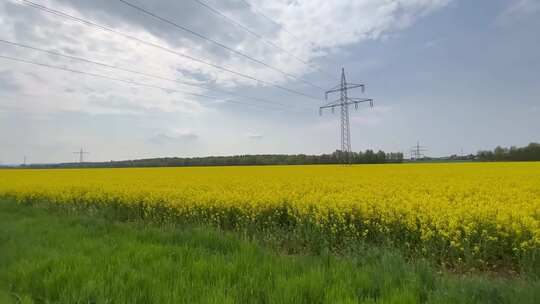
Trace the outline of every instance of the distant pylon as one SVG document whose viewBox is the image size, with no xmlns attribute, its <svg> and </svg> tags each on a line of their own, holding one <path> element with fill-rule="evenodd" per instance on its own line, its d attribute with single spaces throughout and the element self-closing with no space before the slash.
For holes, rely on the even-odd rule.
<svg viewBox="0 0 540 304">
<path fill-rule="evenodd" d="M 349 98 L 347 93 L 348 89 L 361 88 L 363 93 L 365 90 L 365 84 L 357 84 L 347 83 L 345 75 L 344 68 L 342 68 L 341 83 L 330 90 L 325 92 L 325 99 L 328 100 L 328 95 L 336 92 L 340 92 L 340 98 L 324 105 L 319 108 L 319 113 L 321 116 L 324 108 L 331 108 L 333 114 L 335 107 L 340 107 L 341 111 L 341 117 L 340 121 L 341 131 L 341 152 L 345 154 L 345 159 L 342 160 L 347 163 L 351 160 L 350 156 L 351 152 L 350 121 L 349 116 L 349 105 L 354 104 L 356 109 L 358 108 L 358 104 L 364 102 L 369 102 L 371 107 L 373 107 L 373 99 L 357 98 Z"/>
<path fill-rule="evenodd" d="M 421 146 L 419 141 L 417 141 L 417 144 L 411 148 L 410 155 L 411 153 L 410 159 L 413 160 L 417 160 L 422 158 L 425 156 L 423 152 L 427 152 L 427 148 L 423 146 Z"/>
<path fill-rule="evenodd" d="M 76 152 L 72 152 L 75 154 L 78 154 L 79 156 L 79 162 L 82 163 L 84 162 L 84 154 L 89 154 L 89 152 L 84 151 L 82 147 L 81 146 L 80 151 Z"/>
</svg>

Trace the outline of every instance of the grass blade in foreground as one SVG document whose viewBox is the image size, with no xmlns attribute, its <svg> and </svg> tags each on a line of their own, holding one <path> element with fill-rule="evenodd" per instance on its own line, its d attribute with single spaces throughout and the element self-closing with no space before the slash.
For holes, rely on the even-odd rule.
<svg viewBox="0 0 540 304">
<path fill-rule="evenodd" d="M 39 208 L 29 208 L 10 201 L 0 201 L 0 300 L 25 303 L 356 303 L 360 301 L 369 303 L 537 303 L 540 299 L 540 284 L 536 281 L 524 281 L 517 279 L 491 279 L 474 276 L 459 277 L 436 274 L 427 264 L 419 262 L 408 265 L 400 255 L 391 251 L 372 248 L 353 258 L 340 259 L 329 256 L 284 256 L 250 242 L 241 240 L 230 233 L 224 233 L 208 228 L 190 228 L 180 229 L 148 226 L 141 223 L 122 223 L 105 220 L 101 218 L 48 213 Z"/>
</svg>

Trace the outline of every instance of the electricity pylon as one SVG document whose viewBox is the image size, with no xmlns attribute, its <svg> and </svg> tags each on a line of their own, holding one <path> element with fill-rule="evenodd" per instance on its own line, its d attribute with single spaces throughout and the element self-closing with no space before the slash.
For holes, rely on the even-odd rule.
<svg viewBox="0 0 540 304">
<path fill-rule="evenodd" d="M 358 109 L 358 103 L 369 102 L 371 108 L 373 105 L 373 100 L 364 98 L 354 98 L 348 97 L 347 91 L 351 89 L 361 88 L 363 94 L 365 90 L 365 84 L 359 84 L 347 83 L 345 75 L 344 68 L 342 68 L 341 83 L 330 90 L 325 92 L 325 100 L 328 100 L 328 95 L 333 93 L 340 92 L 340 98 L 324 105 L 319 108 L 319 115 L 321 115 L 324 108 L 331 108 L 333 114 L 334 113 L 334 108 L 340 107 L 341 111 L 341 152 L 345 154 L 343 161 L 349 163 L 351 159 L 350 155 L 351 151 L 350 125 L 349 114 L 349 105 L 354 104 L 356 109 Z"/>
<path fill-rule="evenodd" d="M 418 140 L 417 143 L 417 144 L 411 148 L 411 152 L 410 150 L 411 156 L 411 160 L 417 160 L 422 158 L 425 156 L 423 152 L 427 152 L 427 148 L 425 146 L 421 146 Z"/>
<path fill-rule="evenodd" d="M 80 151 L 76 152 L 72 152 L 75 154 L 79 154 L 79 162 L 82 163 L 84 162 L 84 154 L 89 154 L 89 152 L 84 151 L 82 147 L 81 147 Z"/>
</svg>

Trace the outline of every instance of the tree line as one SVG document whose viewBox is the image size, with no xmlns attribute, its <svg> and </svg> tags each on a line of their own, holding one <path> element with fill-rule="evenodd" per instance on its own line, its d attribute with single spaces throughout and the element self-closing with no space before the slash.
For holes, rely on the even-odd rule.
<svg viewBox="0 0 540 304">
<path fill-rule="evenodd" d="M 540 161 L 540 143 L 531 143 L 527 146 L 523 147 L 515 147 L 505 148 L 498 146 L 492 151 L 479 151 L 477 154 L 477 159 L 481 161 Z"/>
<path fill-rule="evenodd" d="M 28 168 L 116 168 L 141 167 L 182 167 L 205 166 L 238 166 L 261 165 L 305 165 L 349 163 L 354 164 L 367 164 L 400 163 L 404 161 L 404 153 L 388 153 L 381 151 L 368 150 L 359 152 L 353 152 L 349 154 L 337 150 L 330 154 L 313 155 L 299 154 L 272 154 L 248 155 L 193 157 L 171 157 L 131 160 L 103 162 L 70 163 L 50 164 L 35 164 L 19 167 Z M 459 156 L 455 155 L 439 159 L 449 161 L 465 160 L 470 161 L 540 161 L 540 143 L 531 143 L 527 146 L 504 148 L 499 146 L 492 150 L 479 151 L 476 155 Z"/>
<path fill-rule="evenodd" d="M 403 153 L 387 153 L 380 151 L 367 150 L 363 152 L 353 152 L 348 154 L 338 150 L 330 154 L 313 155 L 297 154 L 292 155 L 286 154 L 250 155 L 220 156 L 197 157 L 185 158 L 173 157 L 118 161 L 102 162 L 71 163 L 51 164 L 33 164 L 26 167 L 33 168 L 74 168 L 78 167 L 93 168 L 112 168 L 135 167 L 180 167 L 203 166 L 238 166 L 261 165 L 304 165 L 327 164 L 338 164 L 342 163 L 363 164 L 398 163 L 403 161 Z"/>
</svg>

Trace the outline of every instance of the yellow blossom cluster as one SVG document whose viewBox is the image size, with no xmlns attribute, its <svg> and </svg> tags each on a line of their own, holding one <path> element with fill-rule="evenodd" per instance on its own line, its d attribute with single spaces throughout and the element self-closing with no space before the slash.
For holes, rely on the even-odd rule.
<svg viewBox="0 0 540 304">
<path fill-rule="evenodd" d="M 126 217 L 138 217 L 159 220 L 183 220 L 210 224 L 236 229 L 250 228 L 263 230 L 278 227 L 291 230 L 308 229 L 333 242 L 367 241 L 387 243 L 408 248 L 423 254 L 456 260 L 468 259 L 481 262 L 509 259 L 515 260 L 540 248 L 540 163 L 458 163 L 454 164 L 421 164 L 286 166 L 96 169 L 0 170 L 0 196 L 13 197 L 20 201 L 37 203 L 46 202 L 55 205 L 110 209 L 114 212 L 124 212 Z"/>
</svg>

